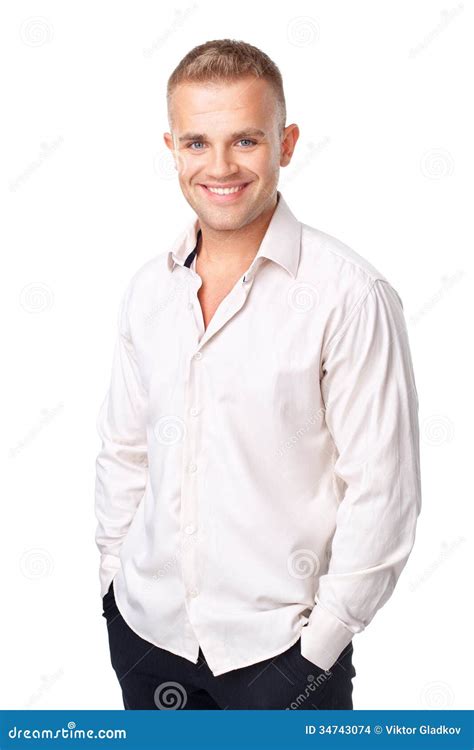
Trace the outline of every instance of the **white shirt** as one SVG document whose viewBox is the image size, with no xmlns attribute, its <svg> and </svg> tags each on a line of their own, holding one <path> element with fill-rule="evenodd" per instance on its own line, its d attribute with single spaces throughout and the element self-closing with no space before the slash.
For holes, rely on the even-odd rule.
<svg viewBox="0 0 474 750">
<path fill-rule="evenodd" d="M 276 656 L 301 638 L 301 654 L 322 669 L 330 669 L 355 634 L 361 632 L 390 597 L 414 544 L 416 521 L 421 508 L 418 401 L 402 303 L 392 285 L 370 263 L 336 238 L 298 221 L 278 191 L 278 204 L 254 260 L 219 306 L 205 331 L 197 292 L 203 281 L 193 268 L 183 265 L 196 245 L 199 220 L 195 215 L 171 248 L 148 261 L 133 276 L 122 298 L 110 385 L 97 421 L 102 447 L 96 459 L 96 542 L 101 554 L 101 596 L 106 593 L 113 578 L 117 607 L 132 630 L 149 642 L 196 663 L 200 646 L 214 676 Z"/>
</svg>

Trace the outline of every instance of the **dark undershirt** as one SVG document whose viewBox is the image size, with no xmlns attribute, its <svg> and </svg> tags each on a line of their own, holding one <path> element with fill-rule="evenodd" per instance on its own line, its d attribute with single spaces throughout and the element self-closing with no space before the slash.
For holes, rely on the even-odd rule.
<svg viewBox="0 0 474 750">
<path fill-rule="evenodd" d="M 201 229 L 199 229 L 197 236 L 196 246 L 195 247 L 187 257 L 185 261 L 184 266 L 185 266 L 189 268 L 194 259 L 196 255 L 201 233 Z"/>
</svg>

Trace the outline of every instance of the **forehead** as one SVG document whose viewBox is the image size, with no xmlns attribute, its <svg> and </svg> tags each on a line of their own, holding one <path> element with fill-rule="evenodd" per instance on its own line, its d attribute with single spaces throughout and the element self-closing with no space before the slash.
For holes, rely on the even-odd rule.
<svg viewBox="0 0 474 750">
<path fill-rule="evenodd" d="M 269 81 L 255 76 L 246 76 L 233 81 L 205 82 L 188 82 L 179 84 L 173 93 L 171 100 L 174 130 L 179 131 L 190 129 L 197 130 L 206 128 L 206 132 L 211 130 L 215 131 L 234 130 L 240 126 L 254 125 L 268 130 L 274 117 L 275 96 Z"/>
</svg>

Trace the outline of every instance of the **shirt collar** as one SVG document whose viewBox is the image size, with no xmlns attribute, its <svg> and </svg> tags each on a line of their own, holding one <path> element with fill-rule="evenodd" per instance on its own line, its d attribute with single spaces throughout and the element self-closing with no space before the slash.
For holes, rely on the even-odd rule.
<svg viewBox="0 0 474 750">
<path fill-rule="evenodd" d="M 295 279 L 299 262 L 302 226 L 290 209 L 279 190 L 277 192 L 278 202 L 257 253 L 249 269 L 250 274 L 259 257 L 268 258 L 281 266 Z M 185 229 L 175 241 L 168 255 L 168 268 L 172 272 L 177 264 L 183 266 L 188 256 L 195 248 L 199 229 L 199 220 L 196 213 Z"/>
</svg>

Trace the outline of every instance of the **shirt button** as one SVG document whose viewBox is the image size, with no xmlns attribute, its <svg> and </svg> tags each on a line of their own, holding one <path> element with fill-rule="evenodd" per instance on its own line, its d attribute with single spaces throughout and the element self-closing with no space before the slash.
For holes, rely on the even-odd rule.
<svg viewBox="0 0 474 750">
<path fill-rule="evenodd" d="M 194 358 L 198 360 L 202 358 L 203 355 L 201 351 L 199 351 L 194 354 Z"/>
<path fill-rule="evenodd" d="M 190 310 L 194 309 L 193 308 L 193 304 L 190 302 L 187 303 L 187 308 Z"/>
<path fill-rule="evenodd" d="M 185 527 L 184 530 L 186 534 L 192 534 L 195 532 L 196 528 L 194 525 L 190 524 Z"/>
<path fill-rule="evenodd" d="M 194 588 L 189 590 L 189 596 L 194 598 L 198 596 L 198 592 L 199 593 L 197 589 Z"/>
<path fill-rule="evenodd" d="M 189 469 L 189 471 L 193 473 L 194 472 L 197 470 L 197 465 L 195 463 L 191 463 Z"/>
<path fill-rule="evenodd" d="M 190 409 L 190 414 L 193 416 L 197 416 L 199 413 L 199 409 L 195 407 L 194 407 Z"/>
</svg>

